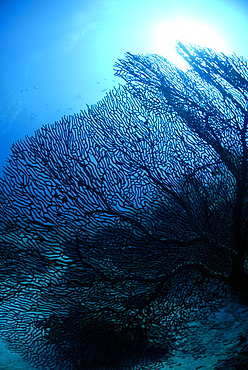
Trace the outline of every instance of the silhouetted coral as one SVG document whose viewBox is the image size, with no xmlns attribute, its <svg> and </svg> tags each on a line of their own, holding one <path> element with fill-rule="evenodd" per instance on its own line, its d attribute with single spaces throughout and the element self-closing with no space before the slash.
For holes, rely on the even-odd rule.
<svg viewBox="0 0 248 370">
<path fill-rule="evenodd" d="M 44 126 L 32 136 L 14 144 L 1 182 L 0 233 L 1 290 L 0 331 L 11 347 L 19 351 L 38 368 L 66 370 L 89 369 L 145 369 L 147 364 L 159 369 L 161 361 L 172 350 L 174 333 L 183 333 L 183 324 L 188 317 L 197 318 L 208 314 L 232 292 L 247 288 L 246 258 L 248 233 L 247 180 L 247 123 L 248 77 L 247 64 L 243 59 L 216 53 L 210 50 L 179 44 L 179 51 L 193 67 L 184 73 L 158 55 L 133 55 L 129 53 L 116 64 L 116 74 L 126 80 L 127 84 L 109 92 L 103 100 L 77 115 L 65 117 L 53 125 Z"/>
</svg>

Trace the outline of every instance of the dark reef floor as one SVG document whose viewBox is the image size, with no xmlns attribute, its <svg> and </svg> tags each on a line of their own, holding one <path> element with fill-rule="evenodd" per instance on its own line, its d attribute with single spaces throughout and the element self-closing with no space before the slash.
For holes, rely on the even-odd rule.
<svg viewBox="0 0 248 370">
<path fill-rule="evenodd" d="M 188 322 L 189 333 L 185 339 L 179 339 L 175 342 L 175 349 L 171 357 L 158 368 L 162 370 L 176 369 L 185 370 L 205 370 L 209 369 L 216 370 L 234 370 L 238 369 L 243 370 L 248 369 L 248 306 L 240 303 L 229 302 L 217 312 L 211 315 L 206 322 Z M 4 345 L 0 341 L 0 370 L 36 370 L 22 362 L 19 355 L 12 353 L 6 349 Z M 147 369 L 153 369 L 152 363 Z"/>
</svg>

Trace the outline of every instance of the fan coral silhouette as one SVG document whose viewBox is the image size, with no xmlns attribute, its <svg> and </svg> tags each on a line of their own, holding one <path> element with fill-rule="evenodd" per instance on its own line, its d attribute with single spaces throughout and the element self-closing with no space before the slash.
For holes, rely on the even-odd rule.
<svg viewBox="0 0 248 370">
<path fill-rule="evenodd" d="M 191 67 L 187 72 L 181 71 L 162 57 L 155 55 L 133 55 L 129 53 L 115 64 L 116 74 L 125 80 L 126 84 L 109 92 L 103 100 L 77 115 L 65 117 L 55 124 L 41 127 L 33 136 L 14 143 L 1 183 L 0 232 L 1 287 L 0 330 L 10 347 L 22 353 L 26 359 L 40 369 L 144 369 L 149 363 L 155 370 L 173 347 L 173 334 L 183 332 L 183 323 L 187 317 L 197 317 L 208 314 L 232 292 L 244 292 L 247 287 L 246 261 L 248 233 L 247 171 L 248 73 L 247 63 L 244 59 L 217 53 L 209 49 L 179 44 L 178 50 Z"/>
</svg>

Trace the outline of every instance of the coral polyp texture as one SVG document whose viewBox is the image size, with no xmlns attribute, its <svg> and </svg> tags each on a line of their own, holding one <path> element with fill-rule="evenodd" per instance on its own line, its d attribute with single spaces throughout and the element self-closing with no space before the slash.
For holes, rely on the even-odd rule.
<svg viewBox="0 0 248 370">
<path fill-rule="evenodd" d="M 134 55 L 129 53 L 115 64 L 115 73 L 126 81 L 124 85 L 109 92 L 103 100 L 76 115 L 65 117 L 54 124 L 41 127 L 34 135 L 14 143 L 1 182 L 0 207 L 0 333 L 11 348 L 19 352 L 38 369 L 64 370 L 99 369 L 159 369 L 162 362 L 173 350 L 173 335 L 184 335 L 184 323 L 187 318 L 204 318 L 232 294 L 244 295 L 248 284 L 246 265 L 248 230 L 247 170 L 248 76 L 247 62 L 242 58 L 217 53 L 209 49 L 180 44 L 177 49 L 190 65 L 187 72 L 182 71 L 162 57 L 155 55 Z"/>
</svg>

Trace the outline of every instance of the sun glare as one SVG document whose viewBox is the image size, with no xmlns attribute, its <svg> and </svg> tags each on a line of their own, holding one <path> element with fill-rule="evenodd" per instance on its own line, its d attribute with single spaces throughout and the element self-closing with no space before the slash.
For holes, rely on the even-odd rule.
<svg viewBox="0 0 248 370">
<path fill-rule="evenodd" d="M 228 53 L 228 49 L 225 40 L 214 26 L 211 26 L 195 20 L 173 19 L 156 27 L 154 40 L 155 52 L 164 56 L 183 70 L 187 69 L 187 64 L 178 54 L 175 49 L 177 41 L 180 41 L 195 44 L 205 47 L 211 48 L 217 51 L 220 51 Z"/>
</svg>

